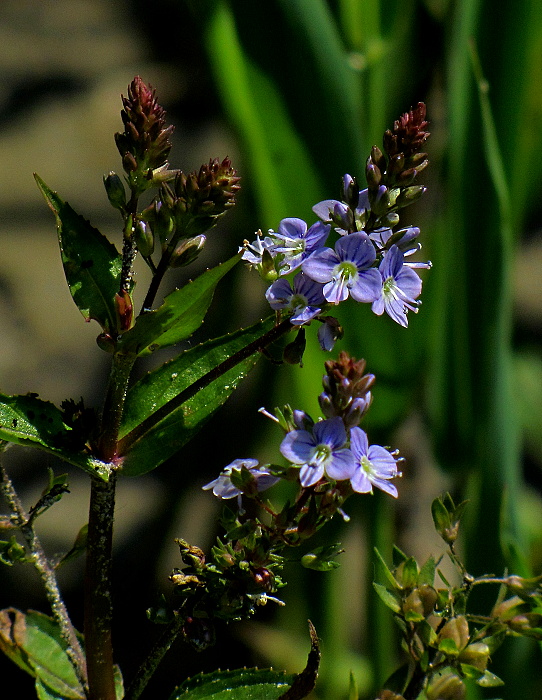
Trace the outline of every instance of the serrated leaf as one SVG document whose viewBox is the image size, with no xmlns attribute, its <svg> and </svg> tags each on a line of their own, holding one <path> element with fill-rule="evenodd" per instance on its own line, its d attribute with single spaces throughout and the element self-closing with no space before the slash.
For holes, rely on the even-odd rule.
<svg viewBox="0 0 542 700">
<path fill-rule="evenodd" d="M 72 298 L 86 320 L 95 319 L 105 331 L 113 331 L 117 325 L 115 295 L 119 290 L 122 259 L 115 247 L 104 235 L 78 214 L 52 190 L 35 174 L 36 181 L 47 203 L 55 215 L 57 223 L 57 229 L 63 267 Z"/>
<path fill-rule="evenodd" d="M 82 468 L 90 474 L 107 480 L 110 472 L 110 467 L 82 451 L 78 452 L 70 447 L 72 434 L 71 429 L 63 422 L 62 413 L 53 403 L 43 400 L 32 394 L 9 396 L 0 393 L 0 439 L 17 444 L 35 447 L 56 455 L 62 459 Z"/>
<path fill-rule="evenodd" d="M 118 345 L 123 352 L 132 352 L 138 355 L 148 354 L 159 348 L 175 344 L 190 337 L 200 326 L 211 302 L 217 284 L 239 261 L 241 257 L 240 252 L 225 262 L 205 271 L 194 280 L 170 293 L 158 309 L 144 313 L 138 316 L 133 327 L 122 335 Z"/>
<path fill-rule="evenodd" d="M 64 700 L 79 700 L 84 698 L 84 693 L 66 652 L 67 647 L 54 620 L 36 611 L 30 611 L 26 614 L 11 608 L 0 611 L 0 647 L 4 653 L 25 671 L 39 680 L 36 686 L 38 696 L 46 700 L 60 698 Z"/>
<path fill-rule="evenodd" d="M 127 395 L 120 433 L 121 441 L 121 453 L 125 454 L 122 473 L 132 476 L 148 472 L 158 466 L 174 454 L 199 431 L 216 409 L 220 407 L 259 359 L 260 354 L 256 352 L 220 376 L 149 429 L 145 429 L 124 450 L 125 439 L 132 431 L 136 432 L 142 424 L 160 409 L 212 370 L 257 339 L 273 327 L 273 319 L 269 318 L 250 327 L 194 347 L 145 376 L 130 389 Z"/>
<path fill-rule="evenodd" d="M 219 671 L 208 674 L 202 674 L 188 680 L 176 688 L 168 700 L 230 700 L 233 696 L 237 700 L 278 700 L 292 685 L 295 676 L 280 671 L 253 669 L 240 669 L 232 671 Z"/>
<path fill-rule="evenodd" d="M 376 592 L 381 599 L 387 607 L 391 609 L 393 612 L 398 613 L 401 611 L 401 599 L 395 594 L 380 584 L 373 582 L 373 586 Z"/>
</svg>

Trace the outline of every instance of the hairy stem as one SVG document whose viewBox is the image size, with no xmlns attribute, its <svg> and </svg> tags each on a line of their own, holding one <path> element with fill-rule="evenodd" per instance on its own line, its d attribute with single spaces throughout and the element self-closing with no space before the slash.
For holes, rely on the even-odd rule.
<svg viewBox="0 0 542 700">
<path fill-rule="evenodd" d="M 134 679 L 130 685 L 124 697 L 124 700 L 136 700 L 139 698 L 159 664 L 181 631 L 184 620 L 183 616 L 177 613 L 172 621 L 166 628 L 151 650 L 147 657 L 139 669 Z"/>
<path fill-rule="evenodd" d="M 111 626 L 113 613 L 111 583 L 112 559 L 112 541 L 115 498 L 116 472 L 111 472 L 108 483 L 96 477 L 92 478 L 87 545 L 87 561 L 85 581 L 85 639 L 90 700 L 115 700 L 113 655 Z"/>
<path fill-rule="evenodd" d="M 113 468 L 107 482 L 97 477 L 92 478 L 87 543 L 87 561 L 85 581 L 85 638 L 90 700 L 115 700 L 113 653 L 111 626 L 113 614 L 111 577 L 112 569 L 112 549 L 116 478 L 116 472 Z M 103 462 L 114 463 L 118 452 L 118 434 L 129 378 L 136 356 L 126 356 L 118 353 L 113 356 L 112 364 L 101 418 L 100 431 L 96 454 Z"/>
<path fill-rule="evenodd" d="M 19 529 L 26 542 L 32 557 L 32 563 L 38 572 L 43 583 L 53 616 L 59 627 L 61 635 L 67 645 L 66 653 L 85 692 L 87 691 L 87 678 L 85 658 L 83 651 L 65 605 L 62 599 L 54 570 L 49 563 L 29 517 L 26 513 L 11 481 L 2 463 L 0 461 L 0 471 L 2 479 L 2 490 L 7 502 L 15 517 L 13 522 Z M 6 446 L 3 442 L 1 450 Z"/>
<path fill-rule="evenodd" d="M 103 462 L 113 462 L 117 456 L 118 442 L 118 435 L 129 379 L 135 360 L 135 356 L 116 353 L 113 358 L 101 419 L 100 433 L 98 443 L 97 455 Z"/>
</svg>

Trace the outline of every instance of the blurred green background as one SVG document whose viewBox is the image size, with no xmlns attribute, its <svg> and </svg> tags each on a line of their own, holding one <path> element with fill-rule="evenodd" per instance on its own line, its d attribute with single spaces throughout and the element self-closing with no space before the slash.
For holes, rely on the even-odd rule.
<svg viewBox="0 0 542 700">
<path fill-rule="evenodd" d="M 265 609 L 256 621 L 219 630 L 217 648 L 198 656 L 179 644 L 171 652 L 146 697 L 163 697 L 175 682 L 200 670 L 255 664 L 300 671 L 308 653 L 307 617 L 313 621 L 322 640 L 323 663 L 316 698 L 347 698 L 349 672 L 353 671 L 362 698 L 369 698 L 401 660 L 390 613 L 371 594 L 374 545 L 389 559 L 393 542 L 422 560 L 443 550 L 430 525 L 430 501 L 444 490 L 471 500 L 460 546 L 472 574 L 542 572 L 542 236 L 538 217 L 542 214 L 542 4 L 536 0 L 230 0 L 49 0 L 3 0 L 0 6 L 0 243 L 0 385 L 4 393 L 36 392 L 54 402 L 83 395 L 89 404 L 99 405 L 106 360 L 94 342 L 97 326 L 84 324 L 65 287 L 52 218 L 33 182 L 33 171 L 115 241 L 120 239 L 116 214 L 108 205 L 100 178 L 111 169 L 121 170 L 112 134 L 120 129 L 120 96 L 136 73 L 157 88 L 159 99 L 176 127 L 172 166 L 191 171 L 210 158 L 230 156 L 244 179 L 239 205 L 208 238 L 205 265 L 230 256 L 257 229 L 275 228 L 285 215 L 313 221 L 312 204 L 338 195 L 344 172 L 363 178 L 366 155 L 403 111 L 425 100 L 432 134 L 426 146 L 431 163 L 421 178 L 429 193 L 402 216 L 402 223 L 422 226 L 423 256 L 435 266 L 424 274 L 423 305 L 406 330 L 351 304 L 338 309 L 347 334 L 337 347 L 365 359 L 376 377 L 375 400 L 365 424 L 372 441 L 399 447 L 406 460 L 397 503 L 380 493 L 347 504 L 352 522 L 332 525 L 323 536 L 346 545 L 341 568 L 332 573 L 300 572 L 295 564 L 287 566 L 284 610 Z M 199 488 L 234 457 L 277 459 L 280 436 L 256 411 L 286 401 L 315 413 L 325 357 L 310 334 L 304 368 L 271 368 L 262 361 L 249 381 L 184 453 L 144 478 L 121 481 L 117 517 L 116 603 L 118 660 L 129 677 L 155 632 L 143 613 L 168 586 L 167 576 L 178 562 L 174 536 L 208 547 L 216 534 L 217 505 Z M 267 314 L 261 281 L 242 268 L 221 289 L 199 339 L 220 334 Z M 507 681 L 501 696 L 511 700 L 542 697 L 540 647 L 524 640 L 509 640 L 497 654 L 492 670 Z M 40 520 L 40 532 L 50 553 L 66 551 L 86 517 L 88 490 L 85 475 L 70 470 L 72 493 Z M 35 501 L 45 482 L 45 466 L 63 470 L 53 459 L 18 448 L 8 453 L 8 465 L 27 505 Z M 27 569 L 0 570 L 0 606 L 47 608 L 37 582 Z M 81 628 L 80 594 L 82 562 L 74 562 L 61 572 L 67 600 Z M 32 683 L 21 674 L 21 698 L 32 697 Z M 138 269 L 138 284 L 144 289 L 146 272 Z"/>
</svg>

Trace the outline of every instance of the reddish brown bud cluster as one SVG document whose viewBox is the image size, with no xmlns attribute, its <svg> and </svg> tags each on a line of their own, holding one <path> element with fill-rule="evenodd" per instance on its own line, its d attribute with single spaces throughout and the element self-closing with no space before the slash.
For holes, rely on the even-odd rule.
<svg viewBox="0 0 542 700">
<path fill-rule="evenodd" d="M 429 136 L 429 132 L 425 130 L 428 125 L 428 121 L 426 121 L 426 107 L 424 103 L 420 102 L 415 109 L 403 114 L 400 119 L 395 121 L 392 130 L 387 130 L 384 135 L 384 148 L 389 158 L 402 153 L 406 161 L 415 154 L 418 154 L 422 146 Z"/>
<path fill-rule="evenodd" d="M 227 157 L 221 162 L 216 158 L 201 166 L 200 170 L 187 175 L 179 171 L 172 184 L 164 183 L 160 188 L 161 216 L 170 217 L 175 223 L 175 227 L 178 232 L 182 232 L 183 237 L 196 236 L 206 231 L 214 225 L 216 218 L 235 204 L 235 197 L 240 189 L 239 178 Z"/>
<path fill-rule="evenodd" d="M 366 362 L 363 358 L 357 361 L 346 352 L 342 351 L 339 355 L 339 360 L 327 360 L 324 364 L 327 374 L 323 378 L 324 389 L 331 399 L 337 415 L 349 407 L 354 399 L 365 399 L 375 380 L 374 374 L 365 374 Z"/>
<path fill-rule="evenodd" d="M 157 102 L 155 96 L 155 90 L 138 76 L 134 78 L 128 89 L 128 96 L 122 98 L 124 108 L 121 112 L 121 116 L 125 129 L 124 133 L 115 134 L 116 144 L 122 158 L 124 170 L 128 173 L 158 168 L 166 164 L 172 145 L 169 139 L 174 129 L 173 125 L 165 127 L 165 111 Z"/>
<path fill-rule="evenodd" d="M 174 197 L 180 205 L 185 204 L 187 209 L 192 215 L 217 216 L 221 214 L 228 208 L 235 204 L 235 197 L 240 188 L 239 181 L 240 179 L 232 166 L 229 158 L 225 158 L 221 163 L 216 157 L 200 167 L 199 172 L 194 172 L 188 175 L 181 172 L 175 179 L 174 190 Z"/>
</svg>

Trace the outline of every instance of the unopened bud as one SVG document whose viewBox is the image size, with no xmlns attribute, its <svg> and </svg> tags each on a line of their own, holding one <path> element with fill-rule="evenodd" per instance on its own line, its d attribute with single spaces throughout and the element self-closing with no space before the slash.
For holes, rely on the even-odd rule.
<svg viewBox="0 0 542 700">
<path fill-rule="evenodd" d="M 377 146 L 373 146 L 371 150 L 371 159 L 374 164 L 379 167 L 382 172 L 386 167 L 386 160 L 381 150 Z"/>
<path fill-rule="evenodd" d="M 108 176 L 104 176 L 104 185 L 109 201 L 114 208 L 122 211 L 126 204 L 126 193 L 121 178 L 115 173 L 111 171 Z"/>
<path fill-rule="evenodd" d="M 469 640 L 469 629 L 468 622 L 465 616 L 461 615 L 450 619 L 443 627 L 438 634 L 439 641 L 448 639 L 453 641 L 458 652 L 465 648 Z"/>
<path fill-rule="evenodd" d="M 138 220 L 134 227 L 134 236 L 137 247 L 143 257 L 149 257 L 154 252 L 154 237 L 152 229 L 144 221 Z"/>
<path fill-rule="evenodd" d="M 460 663 L 465 663 L 475 667 L 482 672 L 486 670 L 489 658 L 490 649 L 488 645 L 482 642 L 475 642 L 477 643 L 470 644 L 462 651 L 458 659 Z"/>
<path fill-rule="evenodd" d="M 295 339 L 284 348 L 283 357 L 285 362 L 292 364 L 298 364 L 302 367 L 302 360 L 306 345 L 305 329 L 300 327 Z"/>
<path fill-rule="evenodd" d="M 402 189 L 396 201 L 397 206 L 404 207 L 409 205 L 416 201 L 426 192 L 426 187 L 419 185 L 414 185 Z"/>
<path fill-rule="evenodd" d="M 379 186 L 381 182 L 382 178 L 381 172 L 377 165 L 372 162 L 370 157 L 367 162 L 366 169 L 366 177 L 369 190 L 372 191 L 376 190 Z"/>
<path fill-rule="evenodd" d="M 170 267 L 175 268 L 187 265 L 195 260 L 199 255 L 205 243 L 206 238 L 203 234 L 199 235 L 184 241 L 177 247 L 171 257 L 170 263 Z"/>
<path fill-rule="evenodd" d="M 448 673 L 447 675 L 441 676 L 431 682 L 426 691 L 427 700 L 464 700 L 466 697 L 466 687 L 462 680 L 454 673 Z"/>
</svg>

